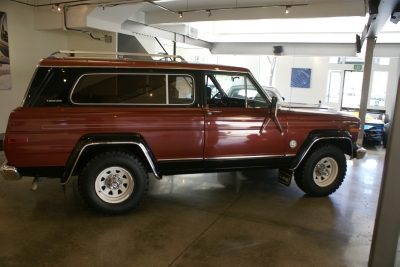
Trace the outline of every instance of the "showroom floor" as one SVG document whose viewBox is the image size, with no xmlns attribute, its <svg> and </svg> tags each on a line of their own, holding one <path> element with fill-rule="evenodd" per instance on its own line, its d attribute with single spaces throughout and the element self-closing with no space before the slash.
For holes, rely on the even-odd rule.
<svg viewBox="0 0 400 267">
<path fill-rule="evenodd" d="M 304 195 L 293 182 L 289 188 L 277 183 L 277 170 L 195 175 L 166 176 L 160 182 L 151 177 L 149 194 L 140 208 L 127 215 L 118 217 L 105 217 L 94 214 L 81 201 L 78 194 L 76 178 L 66 186 L 66 199 L 58 179 L 47 179 L 41 182 L 36 192 L 30 191 L 31 178 L 10 183 L 0 178 L 0 266 L 120 266 L 264 266 L 367 266 L 383 166 L 384 149 L 379 146 L 370 146 L 366 157 L 362 160 L 348 161 L 348 175 L 340 189 L 329 198 L 311 198 Z M 0 163 L 5 160 L 4 152 L 0 152 Z"/>
</svg>

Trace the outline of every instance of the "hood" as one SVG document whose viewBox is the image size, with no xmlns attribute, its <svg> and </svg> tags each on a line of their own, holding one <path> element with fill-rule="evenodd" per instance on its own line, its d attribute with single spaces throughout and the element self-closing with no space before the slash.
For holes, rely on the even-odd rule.
<svg viewBox="0 0 400 267">
<path fill-rule="evenodd" d="M 283 111 L 287 111 L 294 115 L 298 115 L 300 120 L 314 120 L 318 121 L 323 120 L 321 121 L 332 120 L 341 120 L 359 121 L 359 118 L 351 114 L 344 112 L 338 111 L 337 109 L 327 106 L 323 106 L 318 104 L 314 104 L 294 103 L 290 102 L 288 103 L 280 103 L 280 109 Z"/>
<path fill-rule="evenodd" d="M 326 106 L 319 104 L 309 104 L 305 103 L 287 102 L 279 102 L 280 106 L 287 108 L 305 108 L 322 109 L 330 109 L 335 110 L 334 108 L 327 106 Z"/>
</svg>

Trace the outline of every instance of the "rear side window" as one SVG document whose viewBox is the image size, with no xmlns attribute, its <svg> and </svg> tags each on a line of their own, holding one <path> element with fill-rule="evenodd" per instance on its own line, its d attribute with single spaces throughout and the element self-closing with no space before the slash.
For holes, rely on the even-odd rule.
<svg viewBox="0 0 400 267">
<path fill-rule="evenodd" d="M 162 104 L 190 104 L 194 102 L 194 97 L 193 77 L 184 75 L 150 74 L 87 74 L 80 77 L 71 95 L 72 102 L 78 104 L 153 104 L 157 105 Z"/>
<path fill-rule="evenodd" d="M 43 67 L 39 67 L 36 72 L 26 95 L 24 105 L 25 107 L 32 106 L 38 107 L 49 106 L 69 106 L 70 104 L 68 98 L 69 94 L 68 93 L 70 89 L 73 85 L 76 79 L 77 74 L 77 70 L 73 69 L 51 68 Z"/>
</svg>

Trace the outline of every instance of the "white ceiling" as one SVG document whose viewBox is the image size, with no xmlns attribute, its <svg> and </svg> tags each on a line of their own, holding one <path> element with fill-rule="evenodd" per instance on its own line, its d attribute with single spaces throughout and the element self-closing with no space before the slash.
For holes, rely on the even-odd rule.
<svg viewBox="0 0 400 267">
<path fill-rule="evenodd" d="M 364 0 L 309 0 L 307 6 L 305 0 L 281 1 L 267 0 L 205 0 L 201 1 L 189 0 L 161 0 L 156 3 L 175 12 L 183 12 L 183 19 L 175 13 L 165 11 L 154 5 L 146 4 L 139 10 L 145 14 L 145 23 L 156 27 L 160 27 L 169 30 L 174 30 L 176 25 L 184 25 L 198 29 L 198 38 L 210 42 L 266 42 L 273 43 L 277 42 L 296 43 L 354 43 L 356 34 L 362 35 L 364 29 L 368 19 Z M 400 24 L 387 23 L 387 25 L 378 39 L 377 43 L 400 43 Z M 248 8 L 255 6 L 272 6 L 281 4 L 281 7 L 255 8 Z M 295 5 L 297 4 L 304 6 L 292 6 L 287 14 L 285 5 Z M 207 15 L 206 9 L 210 9 L 212 16 Z"/>
<path fill-rule="evenodd" d="M 292 19 L 247 20 L 243 21 L 194 22 L 188 23 L 185 25 L 199 29 L 199 34 L 198 38 L 211 42 L 284 42 L 307 43 L 355 43 L 355 34 L 361 34 L 366 22 L 366 17 L 333 17 L 330 18 Z M 400 43 L 400 24 L 395 24 L 388 22 L 385 26 L 377 39 L 377 43 Z M 165 24 L 157 26 L 168 28 Z"/>
<path fill-rule="evenodd" d="M 76 9 L 80 8 L 84 10 L 81 15 L 78 11 L 70 20 L 68 11 L 69 27 L 92 27 L 99 29 L 119 31 L 123 22 L 130 20 L 138 22 L 142 24 L 165 29 L 187 35 L 190 27 L 198 30 L 197 38 L 213 43 L 283 43 L 330 43 L 355 44 L 355 34 L 361 35 L 367 22 L 365 0 L 200 0 L 160 0 L 156 1 L 142 0 L 130 0 L 121 2 L 120 0 L 106 0 L 78 1 L 74 2 L 53 0 L 51 4 L 57 3 L 70 5 Z M 400 24 L 396 25 L 388 21 L 378 38 L 377 43 L 400 43 Z M 35 3 L 39 10 L 51 8 L 48 0 L 20 0 L 30 4 Z M 95 18 L 96 26 L 88 23 L 90 17 Z M 286 5 L 290 5 L 289 13 L 285 13 Z M 87 25 L 79 25 L 78 21 L 84 21 Z M 178 12 L 183 12 L 183 18 L 178 17 Z M 208 16 L 206 9 L 211 10 L 212 15 Z M 383 2 L 398 1 L 396 0 L 387 0 Z M 89 8 L 82 3 L 90 4 Z M 89 12 L 90 8 L 94 10 Z"/>
</svg>

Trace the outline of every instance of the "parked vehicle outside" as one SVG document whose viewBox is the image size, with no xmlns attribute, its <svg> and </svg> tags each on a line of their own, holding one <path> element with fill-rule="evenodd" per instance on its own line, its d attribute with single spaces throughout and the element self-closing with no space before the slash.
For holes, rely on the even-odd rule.
<svg viewBox="0 0 400 267">
<path fill-rule="evenodd" d="M 75 51 L 59 51 L 40 61 L 23 101 L 10 115 L 4 139 L 4 150 L 7 160 L 1 167 L 1 174 L 7 180 L 18 180 L 24 177 L 34 177 L 33 190 L 42 177 L 59 178 L 62 185 L 68 184 L 72 176 L 78 175 L 78 189 L 83 202 L 95 211 L 107 215 L 123 214 L 139 206 L 145 197 L 149 186 L 148 173 L 153 173 L 158 180 L 167 175 L 274 168 L 279 169 L 277 180 L 289 186 L 293 177 L 300 190 L 311 196 L 318 197 L 327 196 L 335 192 L 343 182 L 346 172 L 346 159 L 362 159 L 367 151 L 356 143 L 360 129 L 360 118 L 314 105 L 300 105 L 290 108 L 280 105 L 280 100 L 267 94 L 257 82 L 248 69 L 218 65 L 192 64 L 182 61 L 147 61 L 128 59 L 93 58 L 92 53 Z M 228 89 L 240 88 L 238 95 L 230 95 Z"/>
</svg>

